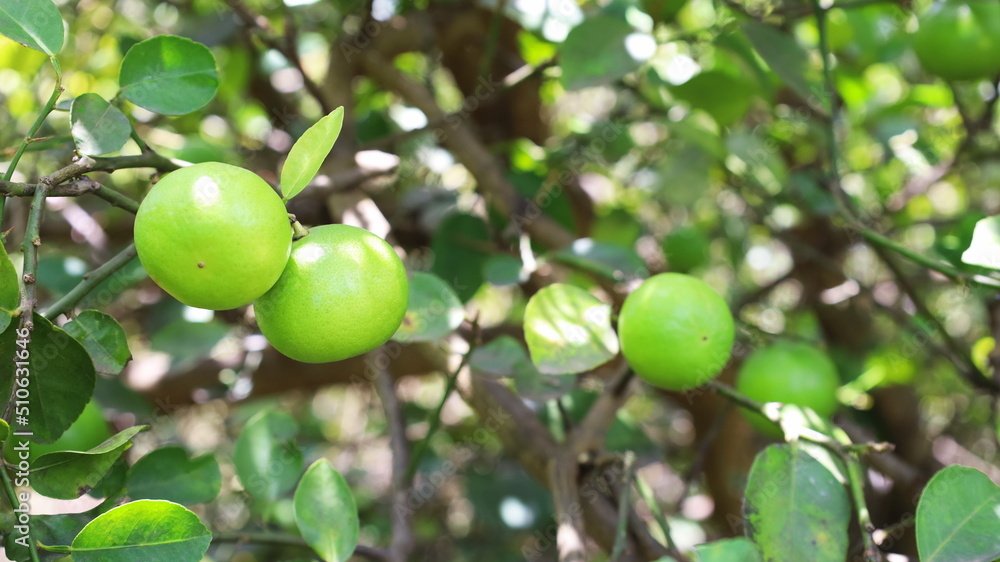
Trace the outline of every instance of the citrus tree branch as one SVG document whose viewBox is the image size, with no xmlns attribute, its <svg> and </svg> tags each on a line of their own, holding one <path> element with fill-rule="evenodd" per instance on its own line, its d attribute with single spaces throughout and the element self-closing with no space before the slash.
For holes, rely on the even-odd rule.
<svg viewBox="0 0 1000 562">
<path fill-rule="evenodd" d="M 407 562 L 414 546 L 414 539 L 412 527 L 412 511 L 408 505 L 412 484 L 412 474 L 408 473 L 409 455 L 409 444 L 406 434 L 406 424 L 399 400 L 394 387 L 394 382 L 386 369 L 379 369 L 376 375 L 375 386 L 384 410 L 390 435 L 390 445 L 392 452 L 392 478 L 394 498 L 392 504 L 392 534 L 387 558 L 388 562 Z"/>
<path fill-rule="evenodd" d="M 84 177 L 59 184 L 47 190 L 47 197 L 76 197 L 88 194 L 94 194 L 115 206 L 135 214 L 138 209 L 139 203 L 127 196 L 88 177 Z M 18 197 L 33 197 L 37 189 L 44 184 L 20 183 L 0 180 L 0 194 Z"/>
<path fill-rule="evenodd" d="M 101 283 L 122 268 L 138 255 L 134 243 L 131 244 L 110 260 L 96 269 L 86 274 L 81 282 L 46 310 L 42 315 L 51 320 L 70 311 L 85 297 Z"/>
<path fill-rule="evenodd" d="M 270 532 L 220 532 L 213 535 L 213 542 L 250 543 L 264 545 L 299 547 L 312 551 L 311 547 L 300 537 L 288 534 L 282 534 Z M 354 555 L 371 560 L 382 561 L 388 560 L 387 553 L 381 549 L 360 545 L 356 545 Z"/>
<path fill-rule="evenodd" d="M 501 214 L 510 218 L 518 228 L 526 231 L 536 240 L 549 248 L 556 249 L 568 246 L 575 240 L 574 236 L 544 213 L 538 206 L 525 200 L 506 178 L 497 160 L 484 146 L 463 121 L 455 119 L 449 120 L 429 90 L 422 84 L 397 69 L 391 62 L 372 50 L 367 50 L 362 57 L 362 63 L 365 73 L 382 87 L 399 95 L 409 104 L 421 110 L 430 122 L 440 122 L 444 119 L 447 124 L 435 130 L 435 134 L 476 179 L 479 191 Z"/>
<path fill-rule="evenodd" d="M 56 77 L 55 86 L 52 93 L 46 103 L 42 108 L 11 160 L 2 179 L 6 181 L 11 180 L 16 167 L 27 146 L 34 140 L 34 136 L 44 121 L 54 108 L 63 90 L 61 83 L 62 77 L 60 65 L 55 57 L 50 57 L 50 61 L 55 71 Z M 2 216 L 5 200 L 5 198 L 0 198 L 0 216 Z"/>
</svg>

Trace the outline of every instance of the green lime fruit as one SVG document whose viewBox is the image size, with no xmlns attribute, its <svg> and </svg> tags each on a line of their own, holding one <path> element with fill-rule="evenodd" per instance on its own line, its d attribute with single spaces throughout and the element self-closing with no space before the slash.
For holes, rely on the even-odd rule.
<svg viewBox="0 0 1000 562">
<path fill-rule="evenodd" d="M 102 443 L 111 437 L 112 433 L 99 405 L 96 401 L 91 400 L 78 417 L 55 442 L 48 444 L 29 443 L 27 460 L 31 462 L 40 455 L 64 451 L 86 451 Z M 3 458 L 14 465 L 21 460 L 19 456 L 20 452 L 15 449 L 21 439 L 13 435 L 3 444 Z"/>
<path fill-rule="evenodd" d="M 167 174 L 153 187 L 142 202 L 136 217 L 134 238 L 140 261 L 152 279 L 169 294 L 188 306 L 217 310 L 233 309 L 248 304 L 265 293 L 277 281 L 288 259 L 292 238 L 292 231 L 286 210 L 280 197 L 263 179 L 251 172 L 235 166 L 213 162 L 192 165 Z"/>
<path fill-rule="evenodd" d="M 918 18 L 919 27 L 912 37 L 912 45 L 919 60 L 926 71 L 947 80 L 969 80 L 994 77 L 1000 70 L 1000 2 L 975 0 L 949 0 L 934 2 L 930 8 Z"/>
<path fill-rule="evenodd" d="M 661 246 L 667 258 L 670 270 L 682 273 L 687 273 L 708 263 L 710 256 L 710 240 L 702 231 L 693 227 L 682 227 L 673 231 L 662 239 Z"/>
<path fill-rule="evenodd" d="M 718 375 L 729 359 L 735 335 L 734 320 L 724 299 L 705 283 L 694 277 L 678 273 L 666 273 L 652 276 L 627 297 L 619 314 L 618 333 L 622 352 L 636 374 L 653 385 L 670 390 L 686 390 L 702 385 Z"/>
<path fill-rule="evenodd" d="M 835 364 L 823 351 L 809 344 L 783 342 L 755 350 L 742 365 L 737 376 L 736 389 L 741 393 L 760 402 L 778 402 L 808 407 L 824 418 L 830 418 L 838 406 L 836 392 L 840 385 L 840 380 Z M 782 433 L 774 424 L 759 414 L 744 410 L 744 414 L 753 427 L 765 435 L 780 438 Z"/>
<path fill-rule="evenodd" d="M 403 264 L 390 245 L 365 229 L 344 225 L 327 225 L 312 228 L 308 235 L 294 242 L 289 260 L 277 283 L 253 304 L 258 324 L 264 336 L 278 351 L 295 360 L 312 363 L 337 361 L 367 352 L 383 344 L 396 332 L 406 312 L 409 295 L 407 275 Z"/>
</svg>

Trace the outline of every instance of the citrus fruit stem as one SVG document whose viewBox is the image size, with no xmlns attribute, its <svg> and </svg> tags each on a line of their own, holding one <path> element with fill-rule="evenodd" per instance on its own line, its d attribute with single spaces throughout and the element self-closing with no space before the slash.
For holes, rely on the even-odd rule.
<svg viewBox="0 0 1000 562">
<path fill-rule="evenodd" d="M 306 228 L 299 222 L 293 218 L 291 225 L 293 230 L 293 240 L 297 240 L 303 238 L 309 234 L 309 230 Z"/>
</svg>

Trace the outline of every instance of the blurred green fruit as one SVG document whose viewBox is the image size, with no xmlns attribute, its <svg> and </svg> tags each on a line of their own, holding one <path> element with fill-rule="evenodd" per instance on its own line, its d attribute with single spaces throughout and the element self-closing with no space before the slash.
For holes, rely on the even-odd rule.
<svg viewBox="0 0 1000 562">
<path fill-rule="evenodd" d="M 677 273 L 666 273 L 654 276 L 647 280 L 625 300 L 618 320 L 618 333 L 622 352 L 637 375 L 655 386 L 671 390 L 686 390 L 702 385 L 718 375 L 729 359 L 735 334 L 734 321 L 726 302 L 709 286 L 697 278 Z"/>
<path fill-rule="evenodd" d="M 278 351 L 295 360 L 312 363 L 337 361 L 365 353 L 383 344 L 396 332 L 406 312 L 409 294 L 405 268 L 391 246 L 377 236 L 363 229 L 345 225 L 326 225 L 313 228 L 308 235 L 294 242 L 289 260 L 277 283 L 254 304 L 260 330 Z"/>
<path fill-rule="evenodd" d="M 152 279 L 167 292 L 187 306 L 224 311 L 246 305 L 263 294 L 277 281 L 288 259 L 291 243 L 292 231 L 285 207 L 276 192 L 259 176 L 242 168 L 220 163 L 202 163 L 177 170 L 166 175 L 153 187 L 142 202 L 136 217 L 134 238 L 140 261 Z"/>
<path fill-rule="evenodd" d="M 809 344 L 784 342 L 756 350 L 750 355 L 741 367 L 737 377 L 736 388 L 740 393 L 760 402 L 778 402 L 808 407 L 824 418 L 830 418 L 838 406 L 836 392 L 840 385 L 840 380 L 834 363 L 825 352 Z M 774 424 L 759 414 L 742 410 L 752 426 L 765 435 L 780 438 L 782 433 Z"/>
<path fill-rule="evenodd" d="M 1000 73 L 1000 2 L 976 0 L 949 0 L 934 2 L 926 12 L 918 17 L 919 27 L 912 37 L 912 45 L 925 71 L 947 80 L 968 80 L 990 78 Z"/>
</svg>

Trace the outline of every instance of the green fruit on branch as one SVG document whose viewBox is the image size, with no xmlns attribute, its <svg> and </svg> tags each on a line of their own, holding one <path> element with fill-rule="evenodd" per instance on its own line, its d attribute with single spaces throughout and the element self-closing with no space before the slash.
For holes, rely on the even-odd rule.
<svg viewBox="0 0 1000 562">
<path fill-rule="evenodd" d="M 1000 2 L 989 0 L 949 0 L 934 2 L 928 10 L 918 18 L 919 27 L 912 37 L 912 45 L 917 56 L 926 71 L 947 80 L 967 80 L 991 78 L 1000 73 Z"/>
<path fill-rule="evenodd" d="M 167 292 L 187 306 L 224 311 L 246 305 L 262 295 L 277 281 L 288 259 L 292 238 L 292 232 L 287 213 L 279 195 L 259 176 L 242 168 L 214 162 L 197 164 L 168 173 L 152 188 L 140 205 L 135 222 L 135 243 L 140 261 L 152 279 Z"/>
<path fill-rule="evenodd" d="M 665 273 L 651 277 L 626 298 L 619 316 L 618 329 L 621 351 L 637 375 L 653 385 L 670 390 L 687 390 L 701 385 L 716 377 L 729 360 L 735 334 L 734 320 L 724 299 L 705 283 L 695 277 L 678 273 Z"/>
<path fill-rule="evenodd" d="M 821 350 L 809 344 L 784 342 L 755 350 L 742 365 L 737 376 L 736 388 L 740 393 L 760 402 L 778 402 L 808 407 L 824 418 L 830 418 L 839 405 L 835 393 L 841 384 L 834 362 Z M 781 436 L 780 429 L 758 413 L 742 410 L 753 427 L 762 433 L 777 438 Z"/>
<path fill-rule="evenodd" d="M 289 260 L 277 283 L 253 305 L 261 332 L 278 351 L 295 360 L 312 363 L 336 361 L 368 352 L 387 342 L 400 325 L 406 311 L 409 297 L 408 282 L 404 266 L 390 245 L 365 229 L 344 225 L 326 225 L 312 228 L 308 235 L 294 242 Z"/>
</svg>

